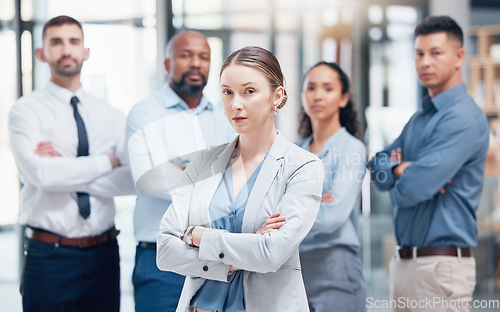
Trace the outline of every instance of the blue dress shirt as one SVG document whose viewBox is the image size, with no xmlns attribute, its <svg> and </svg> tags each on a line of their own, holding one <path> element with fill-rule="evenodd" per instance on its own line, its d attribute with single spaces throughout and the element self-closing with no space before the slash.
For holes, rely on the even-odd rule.
<svg viewBox="0 0 500 312">
<path fill-rule="evenodd" d="M 241 233 L 244 213 L 247 202 L 262 165 L 262 161 L 238 193 L 236 197 L 234 195 L 233 179 L 230 159 L 225 172 L 210 204 L 209 210 L 210 214 L 212 228 L 225 230 L 232 233 Z M 211 280 L 207 280 L 198 291 L 191 301 L 191 306 L 208 311 L 216 310 L 220 312 L 225 312 L 244 311 L 243 270 L 238 270 L 229 283 Z M 233 153 L 232 158 L 237 154 Z"/>
<path fill-rule="evenodd" d="M 236 135 L 224 114 L 221 107 L 212 104 L 203 96 L 199 104 L 193 111 L 188 106 L 171 88 L 167 83 L 163 88 L 134 106 L 129 113 L 127 121 L 127 142 L 133 134 L 151 124 L 169 116 L 180 113 L 186 113 L 193 114 L 195 118 L 189 119 L 185 118 L 180 121 L 186 123 L 176 132 L 168 133 L 164 133 L 164 140 L 169 142 L 169 138 L 176 138 L 181 134 L 185 136 L 193 135 L 192 126 L 189 122 L 193 121 L 198 122 L 203 134 L 206 147 L 215 146 L 232 141 Z M 171 203 L 170 194 L 165 194 L 161 196 L 152 195 L 137 191 L 137 199 L 134 214 L 134 232 L 137 241 L 156 242 L 156 236 L 158 232 L 160 222 L 166 210 Z"/>
<path fill-rule="evenodd" d="M 324 248 L 328 248 L 340 245 L 348 247 L 356 252 L 360 245 L 357 233 L 357 221 L 361 198 L 361 187 L 366 171 L 366 149 L 363 143 L 348 132 L 345 128 L 341 128 L 329 138 L 317 155 L 323 163 L 325 170 L 325 176 L 323 184 L 323 194 L 331 190 L 335 198 L 333 202 L 327 203 L 321 203 L 319 213 L 311 230 L 299 247 L 301 252 Z M 311 136 L 297 143 L 298 146 L 310 152 Z"/>
<path fill-rule="evenodd" d="M 439 94 L 431 99 L 426 99 L 420 109 L 413 115 L 395 142 L 382 152 L 377 153 L 370 163 L 372 179 L 380 190 L 390 190 L 390 197 L 395 206 L 394 215 L 395 233 L 398 245 L 402 247 L 421 247 L 442 246 L 473 247 L 477 245 L 477 229 L 475 212 L 479 204 L 486 158 L 489 142 L 489 131 L 484 113 L 467 93 L 464 84 L 459 84 Z M 401 177 L 397 178 L 391 171 L 398 163 L 390 160 L 391 149 L 402 148 L 403 161 L 412 162 Z M 444 185 L 445 194 L 438 192 Z"/>
</svg>

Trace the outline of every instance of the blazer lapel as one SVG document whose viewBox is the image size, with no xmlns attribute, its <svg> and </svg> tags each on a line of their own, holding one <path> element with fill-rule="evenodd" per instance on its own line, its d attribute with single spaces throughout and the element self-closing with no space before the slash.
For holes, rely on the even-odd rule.
<svg viewBox="0 0 500 312">
<path fill-rule="evenodd" d="M 238 136 L 227 147 L 223 149 L 221 153 L 214 155 L 212 159 L 210 159 L 204 172 L 201 176 L 201 180 L 197 182 L 197 186 L 195 190 L 199 192 L 196 196 L 198 198 L 197 203 L 194 205 L 196 213 L 192 214 L 191 219 L 191 223 L 196 224 L 203 225 L 207 227 L 211 227 L 211 222 L 209 208 L 210 203 L 219 185 L 229 160 L 234 150 L 235 146 L 238 141 Z"/>
<path fill-rule="evenodd" d="M 243 219 L 242 228 L 242 233 L 254 233 L 256 225 L 255 221 L 259 214 L 261 206 L 275 178 L 283 164 L 284 156 L 287 143 L 289 143 L 286 140 L 279 132 L 262 166 L 249 197 L 247 203 Z"/>
</svg>

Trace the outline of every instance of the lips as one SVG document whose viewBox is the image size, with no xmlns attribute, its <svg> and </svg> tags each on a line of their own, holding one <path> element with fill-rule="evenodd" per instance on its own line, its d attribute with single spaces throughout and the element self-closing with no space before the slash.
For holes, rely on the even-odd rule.
<svg viewBox="0 0 500 312">
<path fill-rule="evenodd" d="M 433 74 L 429 73 L 422 73 L 418 76 L 422 79 L 428 79 L 434 76 Z"/>
<path fill-rule="evenodd" d="M 312 105 L 310 109 L 312 110 L 310 111 L 322 111 L 324 108 L 324 106 L 320 105 Z"/>
<path fill-rule="evenodd" d="M 191 70 L 184 74 L 187 79 L 194 81 L 204 80 L 205 78 L 203 74 L 198 70 Z"/>
<path fill-rule="evenodd" d="M 233 121 L 237 123 L 240 122 L 241 122 L 247 119 L 247 117 L 243 117 L 239 116 L 241 117 L 236 117 L 232 118 Z"/>
<path fill-rule="evenodd" d="M 75 63 L 71 60 L 64 60 L 60 62 L 59 65 L 64 67 L 73 65 Z"/>
</svg>

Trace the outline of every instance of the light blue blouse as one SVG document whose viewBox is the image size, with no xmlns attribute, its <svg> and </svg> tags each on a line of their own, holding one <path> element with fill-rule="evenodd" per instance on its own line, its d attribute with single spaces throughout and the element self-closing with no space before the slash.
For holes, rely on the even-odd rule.
<svg viewBox="0 0 500 312">
<path fill-rule="evenodd" d="M 243 217 L 248 199 L 261 168 L 263 161 L 262 161 L 241 189 L 235 199 L 233 191 L 233 180 L 230 160 L 219 185 L 210 204 L 209 210 L 210 214 L 212 228 L 225 230 L 232 233 L 241 233 Z M 243 284 L 243 270 L 235 271 L 234 278 L 228 283 L 208 279 L 205 283 L 198 291 L 191 301 L 191 307 L 196 307 L 203 310 L 211 311 L 216 310 L 220 312 L 228 312 L 241 311 L 245 310 Z M 236 149 L 231 158 L 234 158 L 236 154 Z"/>
</svg>

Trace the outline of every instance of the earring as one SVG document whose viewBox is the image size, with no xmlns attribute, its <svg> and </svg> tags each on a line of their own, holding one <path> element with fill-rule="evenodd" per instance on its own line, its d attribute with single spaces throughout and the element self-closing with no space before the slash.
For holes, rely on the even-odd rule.
<svg viewBox="0 0 500 312">
<path fill-rule="evenodd" d="M 277 106 L 274 106 L 274 115 L 278 114 L 277 113 L 277 109 L 278 110 Z"/>
</svg>

